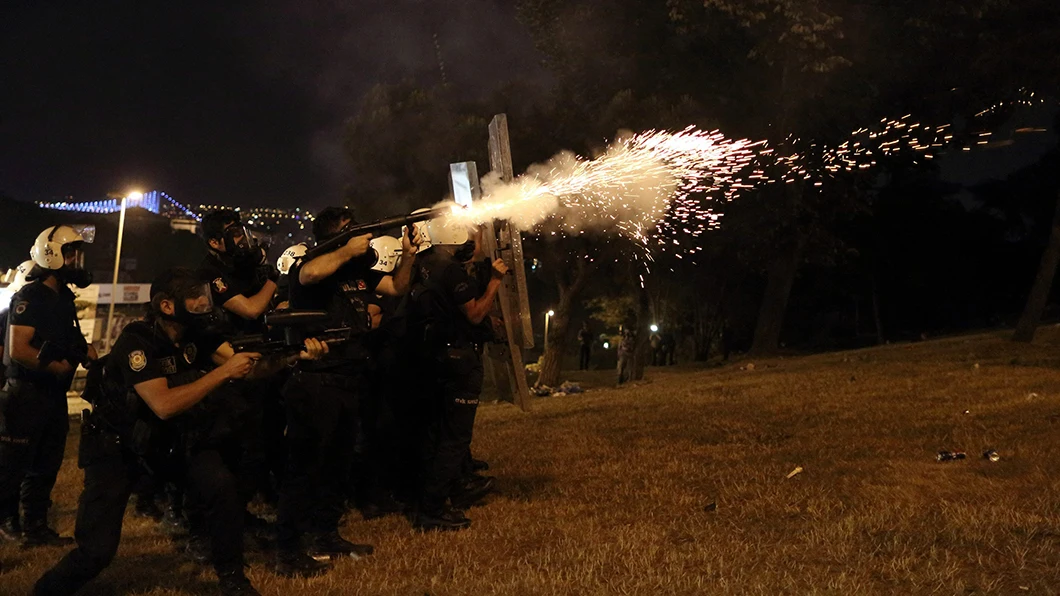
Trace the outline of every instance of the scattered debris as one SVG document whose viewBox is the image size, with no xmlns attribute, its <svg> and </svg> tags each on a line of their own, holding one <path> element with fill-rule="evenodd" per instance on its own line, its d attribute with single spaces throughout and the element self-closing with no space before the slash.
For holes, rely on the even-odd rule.
<svg viewBox="0 0 1060 596">
<path fill-rule="evenodd" d="M 1000 456 L 996 450 L 991 449 L 983 452 L 983 458 L 988 460 L 992 462 L 996 462 L 1000 460 Z"/>
<path fill-rule="evenodd" d="M 968 415 L 970 414 L 970 410 L 965 409 L 963 412 L 964 415 Z"/>
<path fill-rule="evenodd" d="M 717 503 L 715 502 L 711 502 L 705 506 L 704 509 L 705 512 L 716 512 L 717 508 Z"/>
<path fill-rule="evenodd" d="M 978 370 L 980 369 L 980 365 L 979 363 L 975 363 L 973 366 L 973 370 Z"/>
<path fill-rule="evenodd" d="M 1020 587 L 1019 585 L 1019 589 L 1023 591 L 1029 591 L 1030 589 L 1030 587 L 1021 585 Z"/>
<path fill-rule="evenodd" d="M 753 363 L 749 363 L 742 367 L 741 366 L 741 370 L 750 371 L 756 370 L 755 369 L 755 364 Z"/>
<path fill-rule="evenodd" d="M 1026 398 L 1027 401 L 1031 401 L 1038 398 L 1040 394 L 1032 392 L 1027 395 Z"/>
<path fill-rule="evenodd" d="M 565 381 L 563 384 L 555 388 L 543 385 L 535 385 L 532 389 L 533 394 L 540 397 L 559 396 L 585 392 L 577 382 Z"/>
<path fill-rule="evenodd" d="M 963 460 L 967 458 L 967 454 L 962 451 L 948 451 L 944 450 L 937 453 L 936 460 L 939 462 L 943 462 L 959 460 Z"/>
<path fill-rule="evenodd" d="M 803 467 L 799 466 L 796 466 L 792 471 L 787 474 L 786 479 L 790 479 L 804 471 Z"/>
</svg>

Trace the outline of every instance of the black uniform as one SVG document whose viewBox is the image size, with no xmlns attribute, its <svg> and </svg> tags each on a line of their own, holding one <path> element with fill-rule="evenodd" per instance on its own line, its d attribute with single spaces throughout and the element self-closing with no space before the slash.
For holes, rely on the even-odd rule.
<svg viewBox="0 0 1060 596">
<path fill-rule="evenodd" d="M 421 480 L 420 509 L 430 516 L 441 512 L 463 474 L 469 457 L 474 421 L 483 380 L 481 355 L 485 339 L 484 327 L 470 323 L 461 307 L 482 294 L 477 279 L 469 274 L 464 264 L 445 254 L 431 250 L 418 263 L 417 278 L 410 295 L 410 339 L 420 346 L 419 364 L 424 374 L 423 411 L 425 415 L 425 433 L 420 454 Z"/>
<path fill-rule="evenodd" d="M 213 563 L 219 575 L 242 573 L 242 509 L 235 480 L 226 463 L 232 452 L 230 435 L 216 411 L 222 395 L 215 393 L 189 411 L 165 422 L 158 419 L 135 391 L 136 384 L 164 377 L 171 388 L 191 383 L 201 378 L 203 369 L 212 366 L 211 357 L 221 342 L 221 338 L 188 336 L 175 345 L 156 324 L 136 321 L 125 327 L 108 356 L 102 372 L 102 391 L 92 396 L 94 410 L 82 426 L 78 464 L 84 471 L 84 488 L 79 501 L 75 535 L 78 546 L 37 582 L 35 594 L 70 594 L 76 592 L 109 564 L 118 549 L 125 509 L 134 485 L 148 473 L 167 481 L 182 476 L 192 494 L 205 507 L 212 543 Z"/>
<path fill-rule="evenodd" d="M 351 260 L 329 277 L 316 284 L 307 286 L 299 283 L 300 263 L 290 270 L 290 305 L 292 309 L 326 310 L 331 317 L 328 326 L 332 328 L 350 327 L 354 339 L 331 349 L 327 357 L 319 361 L 302 361 L 286 383 L 283 391 L 287 415 L 288 463 L 281 492 L 278 522 L 278 543 L 282 551 L 293 552 L 301 550 L 300 537 L 303 533 L 322 535 L 337 531 L 339 521 L 344 511 L 345 489 L 356 447 L 359 401 L 366 388 L 372 364 L 371 354 L 362 340 L 371 327 L 368 304 L 383 274 L 370 269 L 375 257 L 370 253 L 364 257 Z"/>
<path fill-rule="evenodd" d="M 73 372 L 60 378 L 45 371 L 27 369 L 10 358 L 10 339 L 4 354 L 7 378 L 4 391 L 0 393 L 0 514 L 0 520 L 18 520 L 20 495 L 26 522 L 25 531 L 46 527 L 47 514 L 51 504 L 50 495 L 62 462 L 69 425 L 66 394 L 73 380 Z M 73 292 L 63 284 L 55 291 L 38 280 L 23 287 L 12 299 L 6 333 L 10 334 L 10 326 L 25 326 L 35 328 L 31 346 L 38 349 L 47 341 L 69 351 L 71 361 L 83 359 L 88 348 L 78 324 Z"/>
<path fill-rule="evenodd" d="M 243 452 L 239 467 L 241 492 L 248 503 L 259 489 L 268 494 L 272 490 L 268 474 L 273 471 L 279 480 L 284 462 L 284 418 L 280 386 L 275 377 L 256 381 L 244 381 L 237 383 L 245 399 L 239 406 L 235 422 L 243 442 Z M 251 297 L 258 293 L 269 279 L 270 266 L 238 261 L 212 251 L 204 258 L 199 270 L 200 278 L 210 286 L 214 304 L 221 307 L 235 296 Z M 233 336 L 263 333 L 265 329 L 263 317 L 248 320 L 224 308 Z"/>
</svg>

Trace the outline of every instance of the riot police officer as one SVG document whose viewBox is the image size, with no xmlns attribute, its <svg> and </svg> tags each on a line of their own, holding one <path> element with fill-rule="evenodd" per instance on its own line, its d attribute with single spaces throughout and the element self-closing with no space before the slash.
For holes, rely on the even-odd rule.
<svg viewBox="0 0 1060 596">
<path fill-rule="evenodd" d="M 344 497 L 349 468 L 355 448 L 359 396 L 365 391 L 373 356 L 360 338 L 372 328 L 372 294 L 399 296 L 407 291 L 416 248 L 406 233 L 403 240 L 402 264 L 390 275 L 370 269 L 378 259 L 369 246 L 370 235 L 355 236 L 336 250 L 299 263 L 290 270 L 290 305 L 292 309 L 327 310 L 332 317 L 330 327 L 348 328 L 355 339 L 332 351 L 329 357 L 318 362 L 300 363 L 283 390 L 287 411 L 288 466 L 281 491 L 277 537 L 278 549 L 277 572 L 284 575 L 316 575 L 327 568 L 308 554 L 331 557 L 371 554 L 372 546 L 354 544 L 340 537 L 337 526 L 344 511 Z M 349 210 L 335 207 L 323 210 L 314 220 L 313 231 L 318 244 L 340 233 L 355 221 Z"/>
<path fill-rule="evenodd" d="M 491 310 L 502 279 L 508 269 L 500 258 L 492 262 L 491 277 L 483 289 L 465 266 L 476 254 L 476 243 L 465 229 L 432 221 L 421 225 L 421 237 L 432 245 L 418 264 L 417 277 L 410 294 L 409 337 L 420 349 L 418 366 L 428 380 L 421 405 L 425 425 L 420 452 L 420 487 L 418 508 L 413 525 L 420 530 L 453 530 L 470 527 L 470 521 L 460 510 L 479 500 L 492 489 L 492 479 L 476 476 L 468 477 L 474 420 L 483 381 L 482 350 L 487 337 L 482 327 Z"/>
<path fill-rule="evenodd" d="M 69 226 L 58 225 L 47 228 L 37 237 L 30 254 L 34 267 L 27 277 L 32 280 L 12 297 L 6 334 L 4 358 L 7 379 L 0 405 L 0 537 L 15 541 L 20 535 L 19 512 L 20 491 L 25 522 L 23 538 L 25 546 L 68 544 L 72 540 L 60 536 L 47 525 L 50 497 L 63 457 L 69 426 L 66 393 L 71 385 L 76 367 L 97 357 L 81 334 L 74 302 L 75 294 L 66 286 L 88 287 L 91 275 L 82 268 L 82 246 L 92 239 Z"/>
<path fill-rule="evenodd" d="M 238 213 L 232 210 L 222 209 L 206 213 L 202 220 L 203 236 L 207 244 L 208 252 L 200 266 L 200 278 L 209 285 L 214 301 L 225 313 L 235 336 L 264 332 L 264 313 L 271 309 L 277 289 L 278 271 L 266 258 L 265 252 L 253 242 Z M 239 464 L 241 490 L 244 500 L 249 502 L 258 491 L 273 498 L 275 493 L 270 477 L 271 465 L 270 446 L 281 447 L 284 441 L 284 424 L 281 399 L 275 380 L 243 382 L 240 390 L 245 399 L 239 412 L 231 414 L 243 441 L 243 455 Z M 257 530 L 263 529 L 264 521 L 247 513 L 246 520 Z M 194 540 L 191 548 L 196 551 Z"/>
<path fill-rule="evenodd" d="M 73 594 L 95 577 L 111 562 L 118 548 L 125 508 L 134 485 L 145 474 L 158 475 L 163 481 L 182 475 L 192 496 L 204 506 L 209 523 L 214 564 L 223 594 L 257 595 L 243 573 L 242 504 L 231 467 L 233 441 L 219 426 L 218 394 L 230 381 L 253 375 L 266 375 L 295 360 L 285 358 L 262 359 L 259 353 L 237 353 L 209 328 L 215 316 L 210 291 L 192 270 L 177 267 L 163 273 L 151 286 L 151 310 L 146 320 L 129 324 L 119 336 L 103 367 L 93 369 L 85 393 L 95 406 L 82 425 L 78 464 L 84 471 L 84 488 L 79 503 L 76 526 L 77 546 L 37 582 L 34 594 Z M 316 359 L 327 352 L 327 346 L 308 338 L 305 352 L 295 358 Z"/>
</svg>

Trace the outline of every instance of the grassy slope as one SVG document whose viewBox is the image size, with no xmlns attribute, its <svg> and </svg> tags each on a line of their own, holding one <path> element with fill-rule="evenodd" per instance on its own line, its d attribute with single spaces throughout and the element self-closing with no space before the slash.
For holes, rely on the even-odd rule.
<svg viewBox="0 0 1060 596">
<path fill-rule="evenodd" d="M 539 399 L 530 415 L 501 404 L 480 409 L 475 453 L 492 461 L 503 494 L 471 512 L 473 530 L 455 534 L 419 535 L 398 517 L 368 522 L 350 518 L 344 531 L 349 538 L 375 543 L 378 553 L 366 561 L 343 561 L 329 576 L 309 581 L 281 581 L 256 558 L 250 576 L 265 594 L 634 594 L 1052 593 L 1060 587 L 1060 545 L 1058 427 L 1060 423 L 1060 333 L 1048 329 L 1034 346 L 1015 345 L 988 335 L 815 356 L 756 362 L 753 371 L 734 366 L 710 370 L 650 370 L 653 382 L 619 390 L 599 389 L 583 395 Z M 119 561 L 93 585 L 94 593 L 209 593 L 210 576 L 174 554 L 167 539 L 145 522 L 129 518 Z M 24 593 L 35 577 L 62 554 L 56 549 L 27 554 L 6 546 L 0 556 L 10 570 L 0 577 L 0 593 Z M 57 491 L 58 527 L 71 532 L 80 473 L 68 458 Z M 945 464 L 933 461 L 936 450 L 963 448 L 973 459 Z M 997 448 L 1003 459 L 995 464 L 977 458 L 986 448 Z M 798 465 L 806 470 L 789 480 L 784 476 Z M 586 378 L 602 384 L 604 372 Z"/>
</svg>

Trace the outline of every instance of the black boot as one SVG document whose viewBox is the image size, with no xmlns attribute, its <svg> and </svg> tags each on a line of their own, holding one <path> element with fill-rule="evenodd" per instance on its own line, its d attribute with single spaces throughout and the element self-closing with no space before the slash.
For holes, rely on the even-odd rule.
<svg viewBox="0 0 1060 596">
<path fill-rule="evenodd" d="M 451 502 L 454 508 L 461 509 L 469 508 L 479 502 L 493 490 L 495 482 L 495 478 L 484 476 L 474 475 L 464 480 L 455 488 L 450 496 Z"/>
<path fill-rule="evenodd" d="M 154 520 L 155 521 L 162 521 L 164 517 L 164 514 L 154 499 L 138 499 L 134 509 L 134 513 L 136 516 Z"/>
<path fill-rule="evenodd" d="M 327 556 L 333 558 L 348 556 L 358 558 L 370 555 L 374 552 L 373 546 L 365 544 L 356 544 L 346 540 L 339 535 L 338 530 L 315 535 L 310 540 L 309 553 L 314 556 Z"/>
<path fill-rule="evenodd" d="M 210 563 L 212 556 L 211 542 L 209 537 L 201 535 L 193 534 L 189 536 L 187 544 L 185 548 L 185 553 L 196 563 L 200 565 L 207 565 Z"/>
<path fill-rule="evenodd" d="M 61 536 L 47 525 L 44 520 L 27 521 L 23 537 L 22 548 L 26 549 L 44 546 L 67 546 L 74 543 L 74 538 Z"/>
<path fill-rule="evenodd" d="M 471 524 L 471 520 L 466 517 L 457 509 L 447 508 L 440 511 L 430 513 L 422 510 L 416 514 L 413 524 L 414 528 L 421 531 L 439 531 L 460 530 L 469 528 Z"/>
<path fill-rule="evenodd" d="M 472 471 L 477 472 L 489 470 L 489 465 L 486 461 L 477 459 L 471 458 L 470 463 L 470 467 Z"/>
<path fill-rule="evenodd" d="M 292 578 L 297 577 L 307 578 L 321 575 L 325 573 L 329 570 L 329 565 L 323 562 L 317 560 L 303 552 L 298 550 L 289 551 L 283 550 L 278 553 L 275 569 L 275 573 L 284 577 Z"/>
<path fill-rule="evenodd" d="M 221 592 L 224 596 L 260 596 L 260 594 L 252 585 L 241 569 L 218 573 L 219 585 Z"/>
<path fill-rule="evenodd" d="M 9 543 L 19 543 L 22 539 L 22 531 L 21 526 L 17 517 L 11 517 L 0 521 L 0 543 L 4 542 Z"/>
</svg>

